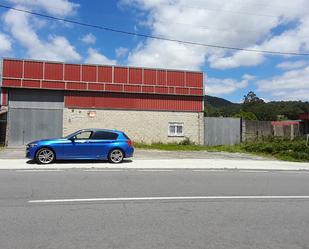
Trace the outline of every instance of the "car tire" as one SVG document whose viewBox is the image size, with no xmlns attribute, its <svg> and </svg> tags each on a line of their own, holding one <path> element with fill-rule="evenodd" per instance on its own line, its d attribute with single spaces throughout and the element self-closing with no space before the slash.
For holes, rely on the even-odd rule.
<svg viewBox="0 0 309 249">
<path fill-rule="evenodd" d="M 50 164 L 54 162 L 56 158 L 54 151 L 48 148 L 41 148 L 36 152 L 36 156 L 35 159 L 38 164 Z"/>
<path fill-rule="evenodd" d="M 118 149 L 114 149 L 109 152 L 108 157 L 108 161 L 111 163 L 119 163 L 123 162 L 124 156 L 124 152 L 120 149 L 116 148 Z"/>
</svg>

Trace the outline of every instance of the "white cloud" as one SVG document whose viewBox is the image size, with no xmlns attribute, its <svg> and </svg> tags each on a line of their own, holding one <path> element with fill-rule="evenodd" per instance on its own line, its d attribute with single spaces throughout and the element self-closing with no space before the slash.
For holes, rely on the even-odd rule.
<svg viewBox="0 0 309 249">
<path fill-rule="evenodd" d="M 296 100 L 309 100 L 309 66 L 301 69 L 297 69 L 284 72 L 282 75 L 275 76 L 268 79 L 261 80 L 256 82 L 258 88 L 257 88 L 259 92 L 270 93 L 275 99 Z"/>
<path fill-rule="evenodd" d="M 111 65 L 115 65 L 117 63 L 116 60 L 113 60 L 109 59 L 104 55 L 100 53 L 96 50 L 92 48 L 89 48 L 88 51 L 88 56 L 85 61 L 86 63 L 97 64 Z"/>
<path fill-rule="evenodd" d="M 286 61 L 281 63 L 276 66 L 276 67 L 281 69 L 284 70 L 289 70 L 301 68 L 306 66 L 309 65 L 309 59 L 308 61 L 302 60 L 298 60 L 300 61 Z"/>
<path fill-rule="evenodd" d="M 116 56 L 117 57 L 122 57 L 126 56 L 129 50 L 129 49 L 124 47 L 120 47 L 115 50 Z"/>
<path fill-rule="evenodd" d="M 273 0 L 270 4 L 258 3 L 254 0 L 239 1 L 235 0 L 223 0 L 219 2 L 215 0 L 200 1 L 192 0 L 122 0 L 123 5 L 139 9 L 147 17 L 140 20 L 140 25 L 147 25 L 153 35 L 209 44 L 265 50 L 271 50 L 289 52 L 309 52 L 309 19 L 306 8 L 307 0 L 284 1 L 284 5 L 281 0 Z M 148 39 L 131 52 L 129 58 L 129 63 L 150 66 L 156 66 L 160 65 L 169 67 L 190 68 L 201 68 L 207 61 L 211 67 L 220 69 L 235 68 L 242 66 L 253 66 L 263 63 L 266 56 L 263 54 L 195 46 L 187 46 L 176 43 Z M 282 34 L 279 30 L 285 30 Z"/>
<path fill-rule="evenodd" d="M 89 33 L 80 39 L 86 44 L 95 44 L 96 40 L 96 37 L 91 33 Z"/>
<path fill-rule="evenodd" d="M 242 89 L 248 86 L 249 81 L 255 78 L 251 75 L 245 74 L 240 81 L 238 81 L 234 79 L 227 78 L 223 79 L 217 78 L 206 78 L 205 81 L 206 81 L 205 86 L 205 94 L 210 95 L 224 95 L 232 93 L 236 91 L 237 90 Z"/>
<path fill-rule="evenodd" d="M 0 33 L 0 54 L 3 54 L 7 52 L 11 51 L 12 47 L 11 48 L 11 43 L 10 38 L 6 35 L 2 33 Z"/>
<path fill-rule="evenodd" d="M 208 61 L 209 62 L 211 67 L 219 69 L 224 69 L 235 68 L 241 66 L 255 66 L 259 64 L 264 61 L 264 56 L 260 53 L 253 53 L 245 51 L 237 51 L 239 52 L 235 52 L 232 56 L 223 56 L 213 55 L 209 56 Z"/>
<path fill-rule="evenodd" d="M 80 5 L 67 0 L 51 0 L 53 1 L 47 0 L 8 0 L 12 3 L 25 7 L 33 9 L 40 9 L 45 11 L 51 14 L 59 16 L 66 16 L 75 14 L 76 11 L 79 6 Z"/>
<path fill-rule="evenodd" d="M 14 38 L 26 49 L 28 54 L 30 58 L 51 60 L 68 61 L 74 62 L 80 60 L 81 56 L 77 53 L 75 49 L 65 37 L 61 36 L 51 36 L 45 41 L 40 39 L 36 32 L 35 27 L 33 27 L 31 17 L 25 13 L 17 12 L 12 10 L 8 10 L 4 15 L 4 21 L 11 33 Z"/>
<path fill-rule="evenodd" d="M 146 1 L 132 0 L 122 0 L 120 4 L 126 5 L 131 4 L 138 8 L 141 8 L 147 10 L 158 7 L 159 6 L 166 3 L 173 2 L 169 0 L 150 0 Z"/>
<path fill-rule="evenodd" d="M 204 54 L 199 50 L 195 49 L 191 49 L 190 46 L 185 45 L 177 43 L 176 44 L 166 41 L 149 40 L 144 44 L 140 44 L 133 52 L 129 53 L 128 60 L 129 65 L 137 66 L 141 66 L 163 68 L 186 69 L 194 70 L 198 70 L 200 65 L 204 62 Z"/>
</svg>

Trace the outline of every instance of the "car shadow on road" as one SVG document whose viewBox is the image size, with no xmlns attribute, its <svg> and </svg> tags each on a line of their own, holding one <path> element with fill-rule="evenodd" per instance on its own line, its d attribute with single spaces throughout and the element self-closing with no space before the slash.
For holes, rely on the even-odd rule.
<svg viewBox="0 0 309 249">
<path fill-rule="evenodd" d="M 58 160 L 51 164 L 90 164 L 88 163 L 95 164 L 109 164 L 109 161 L 105 160 Z M 120 164 L 132 163 L 132 160 L 130 159 L 126 159 Z M 30 164 L 37 164 L 35 160 L 29 160 L 25 163 Z M 112 164 L 111 162 L 110 164 Z"/>
</svg>

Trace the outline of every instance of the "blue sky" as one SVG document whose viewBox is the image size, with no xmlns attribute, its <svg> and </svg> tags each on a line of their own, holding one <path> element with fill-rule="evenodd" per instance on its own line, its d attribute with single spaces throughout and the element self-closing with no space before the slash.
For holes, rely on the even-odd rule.
<svg viewBox="0 0 309 249">
<path fill-rule="evenodd" d="M 250 89 L 266 100 L 309 100 L 309 56 L 282 56 L 211 48 L 143 38 L 104 31 L 45 19 L 0 8 L 1 25 L 0 30 L 0 57 L 30 58 L 82 63 L 113 64 L 192 70 L 199 70 L 205 72 L 205 86 L 206 94 L 222 97 L 238 103 Z M 265 0 L 223 0 L 219 2 L 214 0 L 134 0 L 102 1 L 98 0 L 86 1 L 60 0 L 0 0 L 0 3 L 55 16 L 133 32 L 202 43 L 261 50 L 303 53 L 309 53 L 309 12 L 305 0 L 274 0 L 270 2 Z"/>
</svg>

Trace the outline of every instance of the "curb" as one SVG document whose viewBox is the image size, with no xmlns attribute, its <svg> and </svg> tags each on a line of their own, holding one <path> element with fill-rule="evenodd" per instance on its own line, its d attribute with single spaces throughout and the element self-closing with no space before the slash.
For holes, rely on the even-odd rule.
<svg viewBox="0 0 309 249">
<path fill-rule="evenodd" d="M 78 162 L 67 161 L 45 166 L 45 165 L 30 164 L 24 159 L 0 159 L 0 170 L 16 170 L 14 169 L 23 170 L 40 170 L 47 169 L 45 170 L 59 169 L 107 169 L 111 170 L 124 169 L 128 170 L 133 169 L 154 170 L 152 169 L 162 170 L 173 169 L 186 170 L 190 169 L 195 170 L 240 170 L 281 171 L 309 171 L 309 163 L 288 162 L 276 161 L 235 160 L 217 159 L 171 159 L 149 160 L 140 160 L 126 161 L 126 163 L 118 164 L 112 164 L 105 162 L 87 162 L 78 161 Z"/>
</svg>

